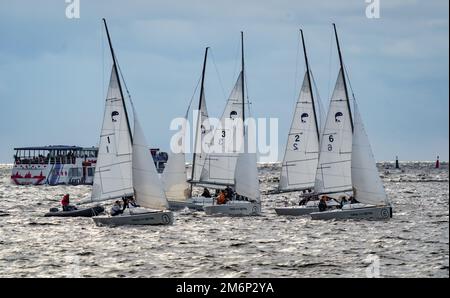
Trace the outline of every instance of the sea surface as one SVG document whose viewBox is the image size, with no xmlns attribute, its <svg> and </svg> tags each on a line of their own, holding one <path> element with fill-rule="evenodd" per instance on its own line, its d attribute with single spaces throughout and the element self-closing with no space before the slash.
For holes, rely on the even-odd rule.
<svg viewBox="0 0 450 298">
<path fill-rule="evenodd" d="M 63 193 L 70 193 L 72 201 L 89 195 L 91 186 L 17 186 L 10 183 L 11 165 L 0 165 L 0 277 L 367 277 L 449 277 L 449 197 L 448 164 L 444 163 L 440 169 L 434 169 L 434 162 L 409 162 L 401 164 L 402 170 L 395 170 L 390 162 L 378 164 L 383 180 L 394 209 L 394 217 L 388 221 L 313 221 L 307 217 L 278 217 L 272 208 L 277 205 L 284 205 L 285 201 L 297 203 L 299 194 L 263 195 L 263 215 L 258 217 L 229 218 L 225 217 L 209 217 L 201 212 L 182 211 L 175 213 L 175 223 L 171 226 L 156 226 L 96 227 L 91 218 L 46 218 L 42 216 L 51 207 L 57 206 Z M 264 164 L 259 167 L 262 191 L 276 187 L 280 169 L 278 164 Z"/>
</svg>

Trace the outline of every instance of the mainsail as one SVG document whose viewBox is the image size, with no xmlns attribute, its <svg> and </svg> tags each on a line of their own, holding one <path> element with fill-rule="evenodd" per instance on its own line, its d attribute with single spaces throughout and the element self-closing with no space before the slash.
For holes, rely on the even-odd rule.
<svg viewBox="0 0 450 298">
<path fill-rule="evenodd" d="M 212 146 L 216 146 L 216 152 L 207 155 L 200 178 L 200 183 L 216 185 L 234 185 L 234 175 L 238 154 L 241 150 L 242 140 L 242 129 L 239 129 L 239 125 L 235 126 L 229 125 L 235 119 L 243 119 L 243 99 L 244 101 L 242 87 L 243 73 L 242 70 L 229 97 L 220 121 L 222 127 L 215 129 L 213 142 Z M 240 128 L 244 128 L 241 124 Z"/>
<path fill-rule="evenodd" d="M 378 205 L 388 204 L 388 200 L 382 181 L 381 181 L 374 157 L 371 148 L 370 143 L 363 124 L 356 102 L 354 103 L 354 129 L 352 151 L 351 175 L 354 191 L 354 195 L 357 200 L 362 203 Z"/>
<path fill-rule="evenodd" d="M 92 191 L 91 200 L 96 201 L 101 201 L 116 198 L 133 194 L 132 178 L 132 146 L 131 137 L 129 133 L 127 115 L 125 111 L 124 102 L 119 87 L 119 79 L 115 68 L 113 67 L 111 74 L 109 86 L 106 100 L 102 127 L 100 137 L 100 142 Z"/>
<path fill-rule="evenodd" d="M 157 173 L 155 165 L 148 148 L 147 143 L 135 110 L 134 111 L 134 132 L 133 141 L 132 176 L 136 202 L 143 207 L 160 210 L 168 209 L 168 202 L 164 193 L 162 185 Z"/>
<path fill-rule="evenodd" d="M 313 188 L 315 181 L 315 176 L 319 155 L 319 141 L 316 115 L 315 113 L 308 73 L 305 73 L 303 83 L 296 105 L 289 133 L 282 166 L 280 179 L 279 190 L 284 191 L 292 191 Z"/>
<path fill-rule="evenodd" d="M 352 140 L 352 125 L 351 112 L 349 108 L 348 100 L 344 78 L 343 68 L 341 67 L 331 99 L 325 124 L 321 137 L 319 159 L 316 175 L 314 188 L 316 193 L 335 193 L 348 191 L 352 189 L 351 168 Z"/>
</svg>

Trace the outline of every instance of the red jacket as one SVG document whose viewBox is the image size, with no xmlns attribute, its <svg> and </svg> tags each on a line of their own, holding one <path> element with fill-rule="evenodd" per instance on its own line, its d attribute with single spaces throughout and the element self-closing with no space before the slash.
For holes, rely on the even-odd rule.
<svg viewBox="0 0 450 298">
<path fill-rule="evenodd" d="M 61 205 L 64 206 L 68 206 L 69 204 L 69 197 L 68 195 L 64 195 L 63 199 L 61 201 Z"/>
</svg>

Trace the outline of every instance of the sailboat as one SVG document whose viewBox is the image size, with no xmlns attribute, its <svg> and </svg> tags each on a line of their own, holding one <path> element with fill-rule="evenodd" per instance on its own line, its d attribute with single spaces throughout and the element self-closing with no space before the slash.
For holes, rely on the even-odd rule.
<svg viewBox="0 0 450 298">
<path fill-rule="evenodd" d="M 126 209 L 122 214 L 114 216 L 104 215 L 92 217 L 96 225 L 165 225 L 173 223 L 173 215 L 171 211 L 167 211 L 168 203 L 145 139 L 136 111 L 133 105 L 134 127 L 134 134 L 132 134 L 128 115 L 119 75 L 116 59 L 105 18 L 103 20 L 111 52 L 113 63 L 106 101 L 95 175 L 91 197 L 91 201 L 96 202 L 134 196 L 135 201 L 140 207 Z"/>
<path fill-rule="evenodd" d="M 366 219 L 385 220 L 392 217 L 392 208 L 390 204 L 378 172 L 368 137 L 365 131 L 359 111 L 355 100 L 355 118 L 353 124 L 346 81 L 344 66 L 335 24 L 333 24 L 340 61 L 340 70 L 334 92 L 330 102 L 327 118 L 321 141 L 321 148 L 316 176 L 315 191 L 319 194 L 325 194 L 330 197 L 334 197 L 351 192 L 358 203 L 342 205 L 343 208 L 310 213 L 312 219 Z"/>
<path fill-rule="evenodd" d="M 191 185 L 191 197 L 187 200 L 186 207 L 198 210 L 203 210 L 205 206 L 214 205 L 215 198 L 211 197 L 197 196 L 192 196 L 193 185 L 218 189 L 228 187 L 235 187 L 235 170 L 239 153 L 239 149 L 234 147 L 230 149 L 229 144 L 233 144 L 238 136 L 238 132 L 232 128 L 230 129 L 226 124 L 229 119 L 243 119 L 244 111 L 244 86 L 243 69 L 242 69 L 232 90 L 228 99 L 220 120 L 221 127 L 215 128 L 209 123 L 204 92 L 205 69 L 207 60 L 208 47 L 205 52 L 202 75 L 199 103 L 199 112 L 197 122 L 195 142 L 195 150 L 193 156 L 191 179 L 188 181 Z M 216 152 L 205 152 L 204 146 L 211 148 L 216 145 Z M 203 137 L 210 133 L 213 128 L 213 140 L 207 140 Z M 171 201 L 171 206 L 178 206 L 181 204 Z"/>
<path fill-rule="evenodd" d="M 211 127 L 209 123 L 208 114 L 205 97 L 204 86 L 207 60 L 209 47 L 206 47 L 204 57 L 201 79 L 200 92 L 197 118 L 192 168 L 189 188 L 186 181 L 185 158 L 185 153 L 177 154 L 177 160 L 171 162 L 170 157 L 162 177 L 166 188 L 166 194 L 169 200 L 169 205 L 171 210 L 178 210 L 187 208 L 199 211 L 203 211 L 203 206 L 213 203 L 214 198 L 207 198 L 202 196 L 192 197 L 192 191 L 193 185 L 199 183 L 200 178 L 207 155 L 205 151 L 205 136 L 211 131 Z M 169 190 L 170 187 L 175 188 L 171 185 L 175 179 L 178 189 L 177 194 Z M 185 132 L 181 132 L 184 137 Z M 188 118 L 186 113 L 185 119 Z"/>
<path fill-rule="evenodd" d="M 235 127 L 229 127 L 227 124 L 229 120 L 238 119 L 244 119 L 244 58 L 242 55 L 241 62 L 241 71 L 229 96 L 220 120 L 221 127 L 214 128 L 213 139 L 208 146 L 216 146 L 216 150 L 207 154 L 203 163 L 199 178 L 196 184 L 202 186 L 206 186 L 216 188 L 235 187 L 235 170 L 240 149 L 235 146 L 237 138 L 242 138 L 242 133 Z M 243 35 L 241 35 L 241 47 L 243 56 Z"/>
<path fill-rule="evenodd" d="M 205 164 L 202 175 L 203 180 L 216 185 L 224 185 L 228 186 L 233 185 L 235 188 L 235 193 L 233 198 L 224 204 L 216 204 L 204 206 L 204 211 L 208 215 L 243 216 L 260 215 L 261 211 L 261 205 L 256 152 L 250 152 L 249 144 L 254 135 L 250 134 L 250 130 L 245 130 L 245 107 L 244 80 L 245 76 L 244 67 L 244 49 L 243 32 L 241 32 L 241 72 L 238 79 L 239 87 L 235 86 L 229 100 L 223 117 L 232 117 L 241 118 L 243 125 L 242 136 L 235 135 L 237 137 L 242 137 L 244 150 L 238 149 L 234 152 L 221 155 L 216 155 L 214 159 L 209 156 Z M 230 142 L 231 131 L 223 130 L 220 135 L 222 142 L 218 143 L 226 146 L 226 142 Z M 209 168 L 204 169 L 208 164 Z M 239 134 L 238 129 L 235 134 Z M 240 113 L 236 112 L 240 109 Z"/>
<path fill-rule="evenodd" d="M 187 181 L 186 164 L 186 159 L 184 149 L 184 139 L 186 136 L 186 125 L 183 125 L 180 134 L 183 139 L 182 143 L 183 147 L 183 151 L 177 153 L 171 152 L 169 153 L 169 157 L 161 177 L 163 184 L 165 193 L 169 203 L 169 209 L 173 211 L 180 210 L 186 208 L 198 210 L 203 210 L 202 206 L 192 203 L 191 194 L 191 189 L 192 189 Z M 187 121 L 190 108 L 190 104 L 184 118 Z"/>
<path fill-rule="evenodd" d="M 311 74 L 303 34 L 303 30 L 300 30 L 306 68 L 303 82 L 297 102 L 292 120 L 282 165 L 278 189 L 278 193 L 289 192 L 303 191 L 304 195 L 312 192 L 315 182 L 315 177 L 319 156 L 319 144 L 320 136 L 317 113 L 316 115 L 315 102 L 311 80 Z M 294 206 L 278 207 L 274 209 L 278 215 L 305 215 L 318 210 L 317 201 L 311 201 L 301 206 Z"/>
</svg>

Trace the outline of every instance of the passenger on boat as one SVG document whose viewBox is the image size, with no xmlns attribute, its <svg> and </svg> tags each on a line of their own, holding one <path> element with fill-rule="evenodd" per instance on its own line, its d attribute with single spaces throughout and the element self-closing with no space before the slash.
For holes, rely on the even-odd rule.
<svg viewBox="0 0 450 298">
<path fill-rule="evenodd" d="M 136 203 L 133 197 L 134 196 L 125 196 L 127 197 L 122 197 L 123 204 L 122 209 L 123 212 L 126 208 L 130 208 L 130 206 L 135 207 L 137 207 Z"/>
<path fill-rule="evenodd" d="M 69 194 L 65 194 L 62 199 L 61 202 L 61 204 L 63 211 L 71 211 L 76 210 L 78 209 L 74 206 L 71 206 L 70 203 Z"/>
<path fill-rule="evenodd" d="M 241 195 L 240 195 L 236 193 L 236 197 L 235 195 L 236 200 L 241 201 L 249 201 L 248 197 Z"/>
<path fill-rule="evenodd" d="M 111 210 L 111 216 L 115 216 L 123 213 L 122 206 L 121 207 L 121 202 L 119 201 L 115 201 L 115 202 L 112 207 Z"/>
<path fill-rule="evenodd" d="M 340 201 L 340 208 L 341 208 L 348 203 L 348 201 L 346 197 L 347 196 L 341 196 Z"/>
<path fill-rule="evenodd" d="M 327 209 L 327 203 L 326 205 L 327 196 L 325 195 L 323 195 L 320 199 L 318 206 L 320 212 L 326 211 Z"/>
<path fill-rule="evenodd" d="M 227 186 L 225 189 L 225 195 L 226 199 L 232 199 L 233 195 L 234 192 L 230 186 Z"/>
<path fill-rule="evenodd" d="M 205 187 L 201 196 L 207 198 L 211 198 L 211 195 L 208 189 L 208 188 Z"/>
<path fill-rule="evenodd" d="M 135 208 L 140 207 L 136 202 L 134 198 L 135 197 L 130 196 L 128 199 L 128 208 Z"/>
<path fill-rule="evenodd" d="M 218 197 L 217 198 L 217 204 L 225 204 L 227 201 L 226 194 L 225 196 L 225 191 L 223 190 L 221 190 Z"/>
<path fill-rule="evenodd" d="M 309 195 L 308 197 L 305 197 L 300 200 L 299 205 L 300 206 L 306 205 L 310 200 L 310 199 Z"/>
<path fill-rule="evenodd" d="M 353 195 L 351 196 L 350 196 L 349 200 L 350 204 L 355 204 L 360 202 L 356 200 Z"/>
</svg>

